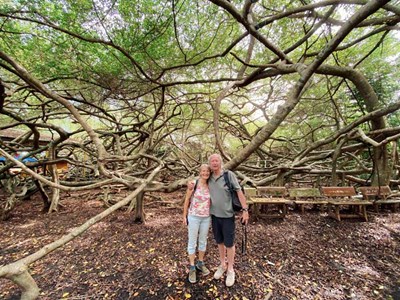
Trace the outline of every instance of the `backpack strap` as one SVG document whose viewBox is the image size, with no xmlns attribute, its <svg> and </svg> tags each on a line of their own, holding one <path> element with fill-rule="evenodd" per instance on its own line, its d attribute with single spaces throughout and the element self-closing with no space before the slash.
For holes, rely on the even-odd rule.
<svg viewBox="0 0 400 300">
<path fill-rule="evenodd" d="M 232 202 L 232 207 L 234 212 L 240 211 L 242 208 L 239 197 L 238 198 L 237 192 L 232 185 L 232 183 L 230 180 L 229 176 L 229 172 L 233 172 L 228 170 L 223 173 L 226 184 L 229 190 L 230 197 Z"/>
<path fill-rule="evenodd" d="M 194 195 L 195 192 L 197 188 L 199 179 L 196 179 L 193 190 L 192 194 L 189 200 L 189 207 L 190 205 L 190 204 Z"/>
<path fill-rule="evenodd" d="M 233 189 L 230 181 L 228 172 L 229 172 L 228 170 L 223 172 L 224 179 L 227 185 L 229 190 L 232 191 Z"/>
</svg>

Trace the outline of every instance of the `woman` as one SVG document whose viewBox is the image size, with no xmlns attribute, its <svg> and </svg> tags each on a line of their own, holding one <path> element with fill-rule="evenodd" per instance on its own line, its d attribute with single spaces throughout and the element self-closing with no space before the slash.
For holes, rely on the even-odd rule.
<svg viewBox="0 0 400 300">
<path fill-rule="evenodd" d="M 200 171 L 199 178 L 194 185 L 188 185 L 184 204 L 183 217 L 183 223 L 188 226 L 188 253 L 190 265 L 189 270 L 189 277 L 188 275 L 189 282 L 194 283 L 196 282 L 196 269 L 200 271 L 203 275 L 207 275 L 211 272 L 206 267 L 204 263 L 204 258 L 207 242 L 207 238 L 211 221 L 210 212 L 210 195 L 207 181 L 210 175 L 210 167 L 206 164 L 200 165 Z M 197 243 L 198 241 L 198 262 L 195 264 L 196 249 Z"/>
</svg>

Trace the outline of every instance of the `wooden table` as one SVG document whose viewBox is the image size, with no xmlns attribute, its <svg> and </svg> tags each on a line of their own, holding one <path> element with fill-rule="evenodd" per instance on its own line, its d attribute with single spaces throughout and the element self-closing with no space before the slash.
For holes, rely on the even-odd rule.
<svg viewBox="0 0 400 300">
<path fill-rule="evenodd" d="M 367 211 L 366 207 L 373 204 L 371 203 L 373 202 L 365 200 L 356 198 L 357 194 L 353 186 L 341 187 L 336 186 L 334 187 L 322 187 L 322 192 L 324 196 L 328 199 L 328 212 L 329 216 L 339 221 L 345 218 L 360 218 L 366 221 L 368 221 Z M 345 211 L 344 208 L 348 208 L 348 211 Z"/>
<path fill-rule="evenodd" d="M 318 188 L 308 187 L 302 187 L 300 188 L 293 188 L 289 189 L 289 194 L 290 198 L 294 199 L 294 204 L 295 202 L 296 207 L 298 207 L 301 213 L 305 213 L 305 206 L 307 205 L 318 206 L 323 206 L 327 204 L 328 202 L 324 199 L 322 197 L 319 189 Z"/>
<path fill-rule="evenodd" d="M 367 187 L 361 187 L 359 188 L 362 194 L 364 199 L 368 201 L 372 200 L 373 205 L 376 212 L 379 212 L 379 207 L 385 205 L 390 207 L 394 213 L 400 205 L 400 195 L 394 195 L 391 190 L 389 186 L 369 186 Z"/>
<path fill-rule="evenodd" d="M 256 218 L 260 217 L 277 218 L 285 218 L 286 215 L 288 210 L 288 205 L 289 205 L 293 203 L 293 201 L 286 199 L 282 198 L 266 197 L 251 197 L 251 199 L 253 206 L 254 217 Z M 264 213 L 260 211 L 261 206 L 265 206 L 267 210 L 267 212 Z M 268 208 L 276 208 L 275 210 L 271 210 L 271 213 L 268 213 Z"/>
</svg>

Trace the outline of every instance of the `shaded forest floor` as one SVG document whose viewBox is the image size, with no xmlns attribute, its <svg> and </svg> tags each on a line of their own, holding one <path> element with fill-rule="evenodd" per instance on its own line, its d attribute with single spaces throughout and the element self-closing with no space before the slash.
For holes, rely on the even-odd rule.
<svg viewBox="0 0 400 300">
<path fill-rule="evenodd" d="M 400 213 L 385 212 L 378 214 L 370 213 L 370 222 L 359 222 L 354 220 L 338 222 L 330 218 L 323 212 L 308 212 L 303 215 L 291 211 L 285 220 L 252 220 L 248 228 L 248 240 L 247 255 L 241 255 L 242 226 L 237 223 L 236 284 L 231 288 L 226 288 L 223 280 L 213 280 L 212 275 L 218 264 L 217 248 L 210 232 L 206 263 L 213 273 L 193 284 L 187 283 L 186 229 L 181 222 L 181 210 L 177 204 L 183 197 L 182 193 L 160 194 L 156 197 L 146 198 L 146 224 L 133 224 L 132 215 L 120 210 L 96 224 L 81 236 L 31 266 L 31 273 L 41 289 L 40 299 L 267 299 L 400 299 Z M 62 196 L 63 209 L 51 215 L 41 213 L 42 203 L 36 198 L 22 203 L 15 211 L 11 219 L 0 223 L 0 266 L 30 254 L 67 233 L 104 209 L 97 191 L 75 193 Z M 0 278 L 0 299 L 19 299 L 20 292 L 10 281 Z"/>
</svg>

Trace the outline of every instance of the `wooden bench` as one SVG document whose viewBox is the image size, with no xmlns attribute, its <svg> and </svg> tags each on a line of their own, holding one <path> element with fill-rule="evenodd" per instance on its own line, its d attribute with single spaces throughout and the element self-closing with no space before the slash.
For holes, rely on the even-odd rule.
<svg viewBox="0 0 400 300">
<path fill-rule="evenodd" d="M 253 204 L 251 198 L 257 196 L 257 190 L 256 188 L 252 188 L 244 187 L 243 189 L 246 197 L 246 201 L 249 207 L 250 208 Z"/>
<path fill-rule="evenodd" d="M 356 194 L 356 190 L 353 186 L 341 187 L 336 186 L 334 187 L 321 187 L 324 197 L 328 198 L 328 215 L 339 221 L 340 221 L 344 218 L 361 218 L 368 222 L 367 212 L 366 207 L 369 205 L 373 205 L 371 201 L 364 200 L 355 198 Z M 348 208 L 348 213 L 343 209 Z"/>
<path fill-rule="evenodd" d="M 376 212 L 379 212 L 379 207 L 384 205 L 391 206 L 392 211 L 395 212 L 400 204 L 400 197 L 393 195 L 391 190 L 389 186 L 370 186 L 366 187 L 360 187 L 359 189 L 362 195 L 363 195 L 363 199 L 368 200 L 366 201 L 372 200 L 373 205 Z"/>
<path fill-rule="evenodd" d="M 301 212 L 302 213 L 304 213 L 306 204 L 307 205 L 311 205 L 316 206 L 326 205 L 327 201 L 321 198 L 321 194 L 319 189 L 317 188 L 304 187 L 300 188 L 295 188 L 289 189 L 289 195 L 291 199 L 294 199 L 294 202 Z"/>
<path fill-rule="evenodd" d="M 257 197 L 250 197 L 253 204 L 255 218 L 261 217 L 276 218 L 285 218 L 288 210 L 288 205 L 292 204 L 292 201 L 286 199 L 288 193 L 286 187 L 262 187 L 257 187 Z"/>
</svg>

